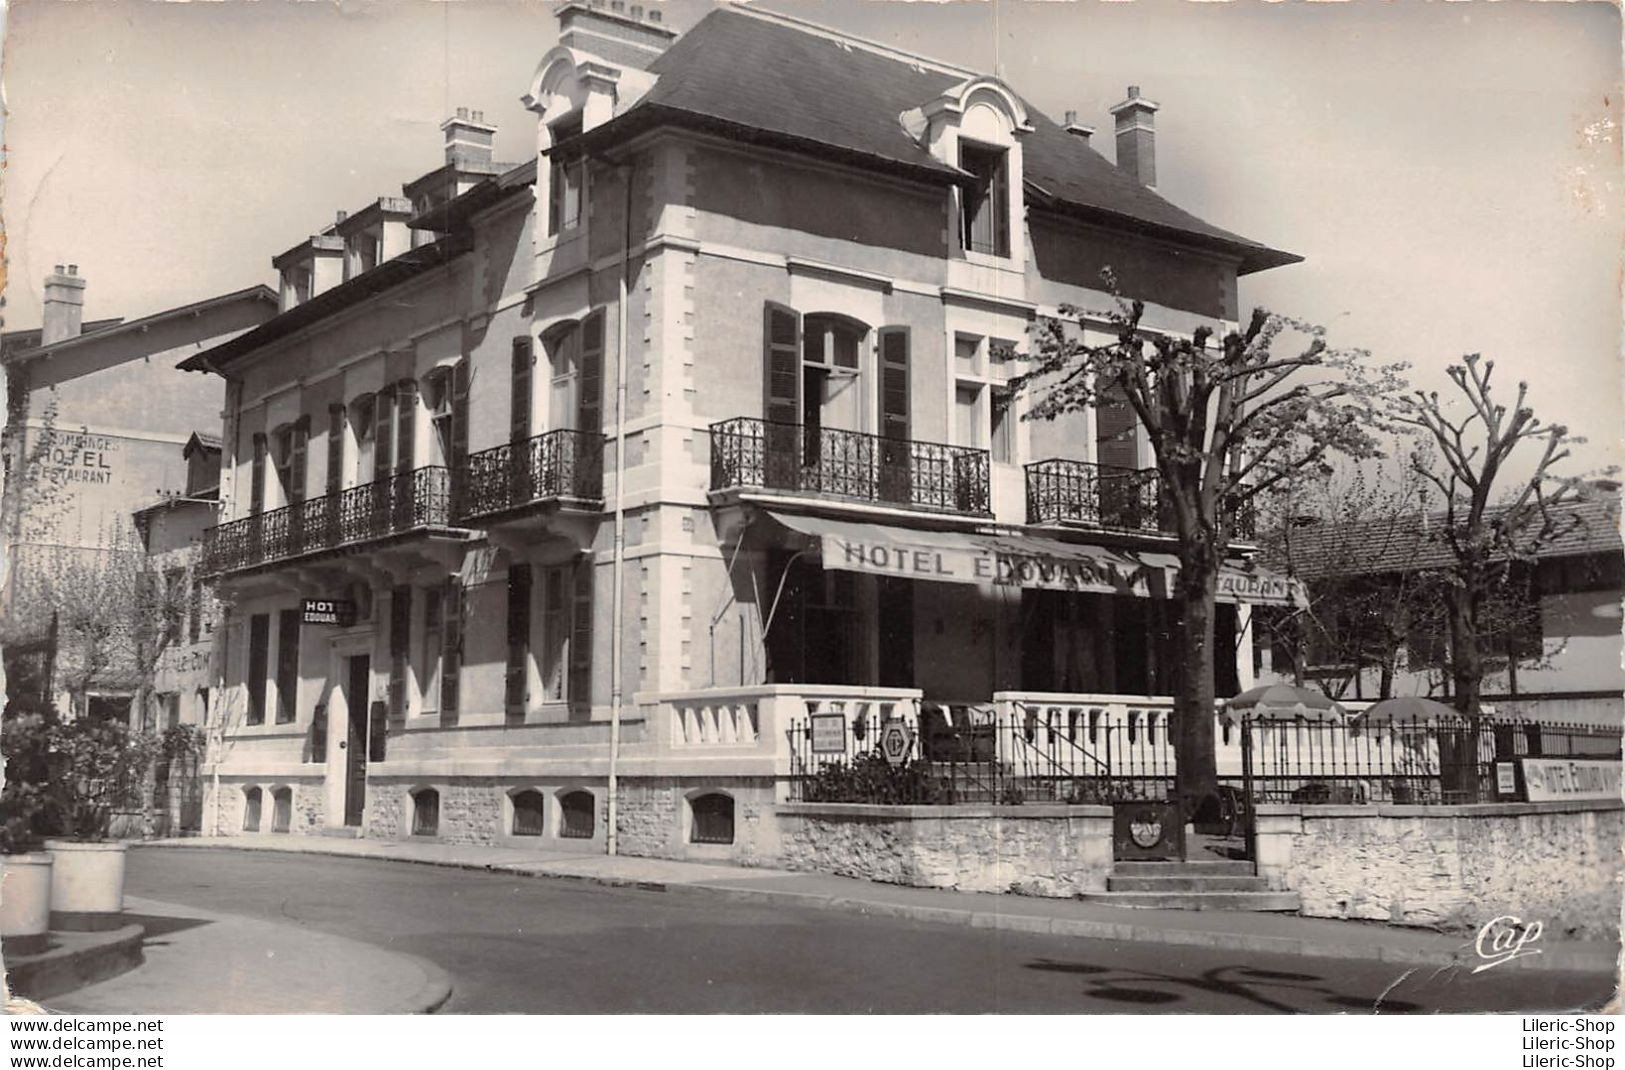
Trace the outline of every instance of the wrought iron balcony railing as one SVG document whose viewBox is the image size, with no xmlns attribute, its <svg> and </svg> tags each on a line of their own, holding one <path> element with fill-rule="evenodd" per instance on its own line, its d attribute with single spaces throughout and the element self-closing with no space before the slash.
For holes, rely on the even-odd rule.
<svg viewBox="0 0 1625 1070">
<path fill-rule="evenodd" d="M 488 516 L 548 500 L 573 499 L 596 506 L 603 500 L 604 435 L 563 429 L 541 434 L 519 443 L 507 444 L 470 455 L 458 491 L 456 507 L 458 517 Z"/>
<path fill-rule="evenodd" d="M 1168 533 L 1175 529 L 1169 503 L 1161 494 L 1159 473 L 1154 469 L 1128 469 L 1063 459 L 1053 459 L 1025 465 L 1028 523 L 1037 524 L 1074 522 L 1103 528 Z M 1249 499 L 1236 514 L 1234 536 L 1241 540 L 1255 537 L 1255 511 Z"/>
<path fill-rule="evenodd" d="M 746 487 L 827 496 L 926 510 L 990 516 L 989 455 L 985 450 L 741 417 L 710 426 L 712 490 Z"/>
<path fill-rule="evenodd" d="M 1072 522 L 1107 528 L 1153 532 L 1170 530 L 1172 525 L 1161 500 L 1159 476 L 1155 469 L 1127 469 L 1070 460 L 1053 459 L 1025 465 L 1028 521 L 1033 524 Z"/>
<path fill-rule="evenodd" d="M 206 570 L 216 574 L 243 570 L 330 549 L 369 542 L 423 528 L 451 525 L 451 482 L 449 470 L 443 467 L 425 467 L 211 528 L 205 533 L 204 556 Z"/>
</svg>

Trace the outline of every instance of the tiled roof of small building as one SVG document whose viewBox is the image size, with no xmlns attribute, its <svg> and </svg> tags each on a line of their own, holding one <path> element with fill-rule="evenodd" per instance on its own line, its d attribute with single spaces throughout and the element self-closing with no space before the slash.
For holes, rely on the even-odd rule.
<svg viewBox="0 0 1625 1070">
<path fill-rule="evenodd" d="M 1333 575 L 1388 574 L 1446 567 L 1454 561 L 1444 537 L 1443 514 L 1433 514 L 1426 525 L 1408 526 L 1390 519 L 1344 524 L 1319 524 L 1294 527 L 1290 532 L 1292 572 L 1307 581 Z M 1552 510 L 1558 532 L 1535 550 L 1533 557 L 1544 560 L 1605 553 L 1620 554 L 1624 548 L 1619 530 L 1620 506 L 1617 490 L 1600 490 Z M 1286 567 L 1286 561 L 1275 561 L 1276 567 Z"/>
</svg>

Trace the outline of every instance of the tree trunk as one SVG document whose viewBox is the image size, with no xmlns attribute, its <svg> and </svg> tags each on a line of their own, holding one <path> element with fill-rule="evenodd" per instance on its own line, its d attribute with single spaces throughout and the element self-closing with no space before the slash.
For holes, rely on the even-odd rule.
<svg viewBox="0 0 1625 1070">
<path fill-rule="evenodd" d="M 1217 798 L 1217 780 L 1214 735 L 1215 698 L 1214 623 L 1217 574 L 1217 563 L 1198 553 L 1183 560 L 1175 597 L 1180 616 L 1178 638 L 1181 662 L 1174 707 L 1176 763 L 1176 793 L 1190 817 L 1198 816 L 1205 800 Z"/>
<path fill-rule="evenodd" d="M 1480 795 L 1478 751 L 1480 724 L 1479 699 L 1483 674 L 1482 655 L 1478 645 L 1478 614 L 1471 581 L 1459 587 L 1453 586 L 1446 590 L 1446 606 L 1449 632 L 1450 672 L 1453 705 L 1464 721 L 1458 730 L 1440 735 L 1441 773 L 1448 802 L 1476 802 Z"/>
</svg>

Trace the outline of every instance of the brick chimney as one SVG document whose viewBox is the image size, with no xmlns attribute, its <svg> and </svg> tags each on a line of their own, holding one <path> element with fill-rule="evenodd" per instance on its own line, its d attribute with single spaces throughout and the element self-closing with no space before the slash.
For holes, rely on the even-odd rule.
<svg viewBox="0 0 1625 1070">
<path fill-rule="evenodd" d="M 445 135 L 445 161 L 461 168 L 474 169 L 490 166 L 493 159 L 495 125 L 485 123 L 482 111 L 459 107 L 454 116 L 442 123 L 441 128 Z"/>
<path fill-rule="evenodd" d="M 78 275 L 77 265 L 69 263 L 64 270 L 63 265 L 55 265 L 54 271 L 45 278 L 42 317 L 42 346 L 80 335 L 83 316 L 84 292 L 87 280 Z"/>
<path fill-rule="evenodd" d="M 1074 110 L 1067 110 L 1065 114 L 1063 128 L 1068 133 L 1081 138 L 1085 144 L 1089 144 L 1089 139 L 1095 132 L 1095 127 L 1078 122 L 1078 113 Z"/>
<path fill-rule="evenodd" d="M 624 0 L 589 0 L 568 3 L 558 9 L 559 41 L 565 47 L 595 56 L 609 62 L 645 70 L 669 45 L 678 34 L 664 25 L 661 11 L 653 5 L 629 4 Z"/>
<path fill-rule="evenodd" d="M 1127 99 L 1111 108 L 1110 113 L 1115 117 L 1116 165 L 1148 188 L 1155 189 L 1156 183 L 1154 140 L 1154 114 L 1160 106 L 1140 96 L 1140 87 L 1130 85 L 1127 91 Z"/>
</svg>

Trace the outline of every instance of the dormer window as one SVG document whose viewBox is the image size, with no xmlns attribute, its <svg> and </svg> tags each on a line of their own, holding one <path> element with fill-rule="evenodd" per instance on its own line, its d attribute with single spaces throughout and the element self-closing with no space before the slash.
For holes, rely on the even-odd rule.
<svg viewBox="0 0 1625 1070">
<path fill-rule="evenodd" d="M 565 159 L 555 155 L 551 168 L 549 219 L 549 235 L 557 235 L 576 229 L 581 221 L 584 180 L 584 163 L 583 158 Z M 552 144 L 556 146 L 582 133 L 582 118 L 579 112 L 551 124 Z"/>
<path fill-rule="evenodd" d="M 1007 150 L 960 140 L 960 167 L 973 177 L 973 184 L 962 190 L 961 234 L 964 249 L 970 252 L 999 257 L 1010 256 L 1009 196 Z"/>
</svg>

